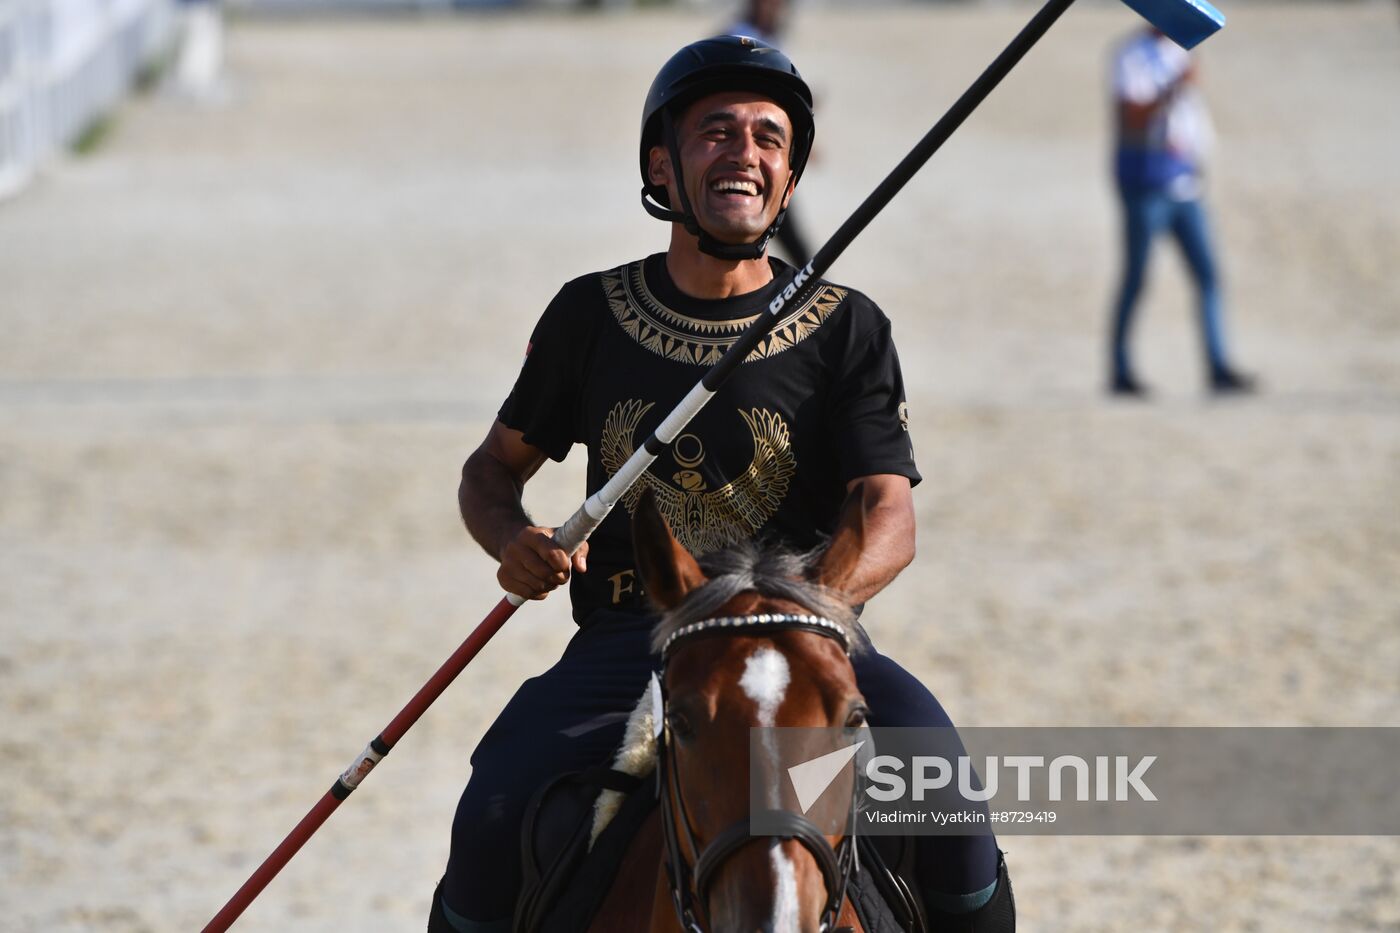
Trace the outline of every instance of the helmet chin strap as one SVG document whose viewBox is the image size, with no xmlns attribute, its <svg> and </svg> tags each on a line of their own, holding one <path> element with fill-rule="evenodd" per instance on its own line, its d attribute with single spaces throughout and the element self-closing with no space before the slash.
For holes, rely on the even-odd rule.
<svg viewBox="0 0 1400 933">
<path fill-rule="evenodd" d="M 669 109 L 662 111 L 662 132 L 674 172 L 681 210 L 677 211 L 663 206 L 648 197 L 647 190 L 643 188 L 641 196 L 644 209 L 655 218 L 670 222 L 681 223 L 687 231 L 698 239 L 698 247 L 702 253 L 727 261 L 740 261 L 758 259 L 765 255 L 768 242 L 779 230 L 786 214 L 786 208 L 781 209 L 772 222 L 755 241 L 741 244 L 729 244 L 717 240 L 701 227 L 692 210 L 684 185 L 676 135 Z"/>
</svg>

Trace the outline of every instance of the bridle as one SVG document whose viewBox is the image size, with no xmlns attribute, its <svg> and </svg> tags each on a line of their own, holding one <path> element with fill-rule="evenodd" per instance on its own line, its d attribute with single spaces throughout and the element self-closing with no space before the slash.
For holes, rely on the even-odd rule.
<svg viewBox="0 0 1400 933">
<path fill-rule="evenodd" d="M 701 917 L 708 922 L 707 907 L 710 888 L 723 861 L 756 838 L 796 839 L 812 854 L 823 874 L 827 896 L 819 928 L 820 933 L 839 933 L 836 926 L 852 872 L 858 869 L 854 832 L 848 834 L 833 848 L 822 831 L 804 816 L 787 810 L 769 810 L 735 822 L 717 834 L 702 851 L 695 840 L 679 781 L 675 758 L 676 752 L 666 720 L 666 699 L 661 677 L 652 679 L 657 749 L 657 787 L 666 852 L 666 868 L 672 900 L 683 932 L 704 933 Z M 661 649 L 663 671 L 676 646 L 693 637 L 718 631 L 739 632 L 790 630 L 813 632 L 837 640 L 848 655 L 852 648 L 845 628 L 822 616 L 779 613 L 710 618 L 681 627 L 670 635 Z M 750 825 L 755 815 L 780 830 L 766 837 L 751 836 Z M 695 858 L 693 867 L 683 856 L 681 838 Z M 676 810 L 681 815 L 677 826 Z"/>
</svg>

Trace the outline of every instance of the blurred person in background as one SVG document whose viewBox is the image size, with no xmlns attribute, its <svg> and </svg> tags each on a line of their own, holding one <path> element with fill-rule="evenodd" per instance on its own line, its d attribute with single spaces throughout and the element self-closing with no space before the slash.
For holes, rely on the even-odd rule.
<svg viewBox="0 0 1400 933">
<path fill-rule="evenodd" d="M 179 50 L 175 70 L 177 88 L 182 93 L 199 100 L 217 100 L 224 93 L 223 76 L 224 42 L 222 18 L 218 0 L 181 0 L 181 29 Z"/>
<path fill-rule="evenodd" d="M 776 48 L 781 48 L 782 29 L 786 25 L 787 11 L 787 0 L 747 0 L 739 18 L 728 26 L 724 31 L 725 35 L 750 36 Z"/>
<path fill-rule="evenodd" d="M 1131 327 L 1144 284 L 1151 248 L 1158 235 L 1168 231 L 1180 245 L 1197 290 L 1200 320 L 1209 388 L 1216 393 L 1244 393 L 1254 389 L 1254 379 L 1232 368 L 1226 348 L 1218 269 L 1204 202 L 1203 164 L 1214 137 L 1203 101 L 1195 85 L 1195 66 L 1190 54 L 1153 27 L 1147 27 L 1131 34 L 1113 51 L 1112 76 L 1117 135 L 1115 174 L 1123 212 L 1123 274 L 1112 319 L 1110 393 L 1138 398 L 1147 394 L 1146 386 L 1137 379 L 1128 349 Z"/>
</svg>

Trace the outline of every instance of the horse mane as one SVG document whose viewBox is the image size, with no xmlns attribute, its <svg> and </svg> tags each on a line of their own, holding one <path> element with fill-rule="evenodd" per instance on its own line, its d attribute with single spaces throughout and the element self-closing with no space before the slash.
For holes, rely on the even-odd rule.
<svg viewBox="0 0 1400 933">
<path fill-rule="evenodd" d="M 747 592 L 796 603 L 814 614 L 827 618 L 841 627 L 853 652 L 866 643 L 856 623 L 857 612 L 837 593 L 808 577 L 825 548 L 820 546 L 806 553 L 780 547 L 763 547 L 751 541 L 745 541 L 697 558 L 708 582 L 687 595 L 678 606 L 663 613 L 652 633 L 652 649 L 658 653 L 672 633 L 687 625 L 714 617 L 734 598 Z"/>
</svg>

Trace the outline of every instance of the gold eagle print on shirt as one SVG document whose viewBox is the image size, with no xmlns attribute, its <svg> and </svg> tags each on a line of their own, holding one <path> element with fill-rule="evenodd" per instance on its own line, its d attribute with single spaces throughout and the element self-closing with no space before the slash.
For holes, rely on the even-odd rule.
<svg viewBox="0 0 1400 933">
<path fill-rule="evenodd" d="M 644 348 L 666 359 L 683 363 L 709 366 L 715 364 L 757 315 L 730 320 L 712 321 L 681 314 L 661 303 L 645 284 L 642 260 L 600 275 L 601 282 L 613 316 L 625 333 Z M 771 357 L 798 344 L 815 332 L 847 296 L 847 289 L 823 284 L 805 301 L 784 315 L 746 358 L 745 363 Z"/>
<path fill-rule="evenodd" d="M 751 537 L 779 508 L 797 471 L 787 424 L 779 414 L 760 408 L 736 411 L 750 431 L 754 454 L 743 474 L 712 490 L 694 468 L 704 459 L 703 445 L 695 435 L 682 435 L 673 454 L 681 469 L 668 481 L 648 471 L 624 494 L 623 503 L 632 514 L 644 489 L 652 488 L 659 508 L 676 538 L 693 553 L 706 553 Z M 631 398 L 614 406 L 605 420 L 600 447 L 600 458 L 609 475 L 615 474 L 635 451 L 635 433 L 640 420 L 654 404 Z"/>
</svg>

